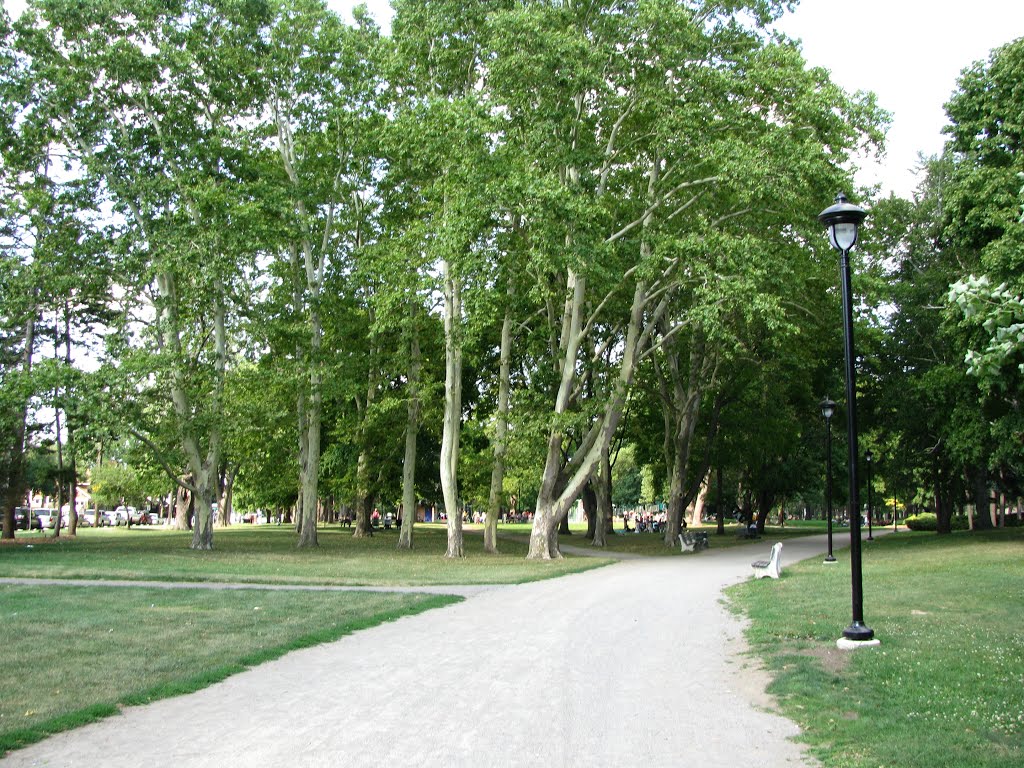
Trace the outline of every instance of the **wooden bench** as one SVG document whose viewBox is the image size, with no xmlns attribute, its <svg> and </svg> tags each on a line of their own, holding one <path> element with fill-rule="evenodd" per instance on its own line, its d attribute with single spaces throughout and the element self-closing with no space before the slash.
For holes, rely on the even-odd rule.
<svg viewBox="0 0 1024 768">
<path fill-rule="evenodd" d="M 782 568 L 781 563 L 781 553 L 783 546 L 782 542 L 777 542 L 772 548 L 769 559 L 756 561 L 751 564 L 753 571 L 754 578 L 761 578 L 768 577 L 777 579 L 780 577 Z"/>
<path fill-rule="evenodd" d="M 695 552 L 709 547 L 709 541 L 707 531 L 700 531 L 696 533 L 692 533 L 688 531 L 684 531 L 678 535 L 681 547 L 681 552 Z"/>
</svg>

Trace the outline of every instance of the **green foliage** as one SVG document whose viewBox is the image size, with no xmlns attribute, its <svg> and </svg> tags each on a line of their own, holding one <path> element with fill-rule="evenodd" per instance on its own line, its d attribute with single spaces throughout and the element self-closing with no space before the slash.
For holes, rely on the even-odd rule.
<svg viewBox="0 0 1024 768">
<path fill-rule="evenodd" d="M 924 512 L 908 516 L 904 522 L 907 527 L 911 530 L 918 531 L 938 531 L 938 522 L 937 517 L 934 513 Z M 951 519 L 951 530 L 967 530 L 969 527 L 969 519 L 964 515 L 954 515 Z"/>
<path fill-rule="evenodd" d="M 105 462 L 100 465 L 92 467 L 90 475 L 90 492 L 92 500 L 103 509 L 112 509 L 121 504 L 133 505 L 137 507 L 142 506 L 146 496 L 141 479 L 136 471 L 131 467 L 115 462 Z"/>
<path fill-rule="evenodd" d="M 981 350 L 969 349 L 964 360 L 968 367 L 968 373 L 984 382 L 990 387 L 1008 388 L 1013 380 L 1003 374 L 1004 369 L 1015 364 L 1018 372 L 1024 375 L 1024 296 L 1014 292 L 1005 282 L 993 287 L 987 276 L 978 277 L 971 275 L 964 280 L 957 281 L 949 287 L 948 301 L 962 312 L 965 323 L 974 328 L 981 327 L 987 335 L 987 346 Z"/>
</svg>

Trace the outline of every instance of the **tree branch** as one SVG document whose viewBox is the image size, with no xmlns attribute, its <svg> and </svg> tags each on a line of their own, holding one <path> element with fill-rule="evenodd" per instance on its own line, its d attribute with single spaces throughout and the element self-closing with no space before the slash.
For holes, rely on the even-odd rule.
<svg viewBox="0 0 1024 768">
<path fill-rule="evenodd" d="M 146 445 L 153 452 L 154 456 L 165 472 L 177 485 L 194 494 L 198 495 L 199 491 L 195 485 L 188 482 L 179 476 L 169 464 L 156 444 L 145 435 L 130 425 L 127 430 Z"/>
</svg>

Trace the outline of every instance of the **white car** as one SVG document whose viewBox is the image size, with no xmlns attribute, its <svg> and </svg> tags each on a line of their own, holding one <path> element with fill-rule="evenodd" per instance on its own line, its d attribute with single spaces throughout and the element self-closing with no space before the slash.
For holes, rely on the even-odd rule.
<svg viewBox="0 0 1024 768">
<path fill-rule="evenodd" d="M 136 508 L 122 505 L 117 507 L 112 514 L 112 521 L 115 526 L 127 525 L 137 519 L 138 514 Z"/>
<path fill-rule="evenodd" d="M 34 508 L 31 513 L 39 519 L 42 529 L 51 529 L 55 526 L 56 511 L 51 508 Z M 61 527 L 67 527 L 67 522 L 62 515 L 61 522 Z"/>
<path fill-rule="evenodd" d="M 79 525 L 84 523 L 93 527 L 111 526 L 111 520 L 108 516 L 109 513 L 99 512 L 97 517 L 97 512 L 85 512 L 80 514 Z"/>
</svg>

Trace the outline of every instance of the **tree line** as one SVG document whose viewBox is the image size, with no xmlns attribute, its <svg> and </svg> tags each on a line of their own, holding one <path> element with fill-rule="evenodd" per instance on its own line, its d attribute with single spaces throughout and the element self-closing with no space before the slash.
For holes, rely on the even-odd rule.
<svg viewBox="0 0 1024 768">
<path fill-rule="evenodd" d="M 316 546 L 318 527 L 336 504 L 353 510 L 356 536 L 369 535 L 374 506 L 435 500 L 448 512 L 448 557 L 463 555 L 462 508 L 485 509 L 484 548 L 496 552 L 499 511 L 514 503 L 534 510 L 529 557 L 559 557 L 557 531 L 577 499 L 587 508 L 593 543 L 604 542 L 621 456 L 647 468 L 669 504 L 665 542 L 674 542 L 685 513 L 717 470 L 717 493 L 761 521 L 784 500 L 820 495 L 822 426 L 816 402 L 842 386 L 835 260 L 813 216 L 841 189 L 851 189 L 849 170 L 858 154 L 880 146 L 886 118 L 870 94 L 847 94 L 802 60 L 798 45 L 769 31 L 787 3 L 764 0 L 723 4 L 669 0 L 397 2 L 389 35 L 361 9 L 349 25 L 317 0 L 139 0 L 87 3 L 38 0 L 15 22 L 0 15 L 0 138 L 2 142 L 2 375 L 4 536 L 24 486 L 26 449 L 46 432 L 72 485 L 79 466 L 102 467 L 104 457 L 142 464 L 194 505 L 193 548 L 213 547 L 214 503 L 228 495 L 250 507 L 294 509 L 299 546 Z M 989 252 L 966 238 L 940 250 L 924 230 L 953 227 L 928 207 L 952 197 L 937 180 L 917 201 L 877 200 L 864 244 L 862 328 L 869 440 L 888 461 L 879 483 L 908 500 L 964 498 L 956 484 L 984 463 L 986 488 L 1018 482 L 1020 380 L 996 333 L 968 371 L 956 342 L 978 342 L 992 314 L 1019 308 L 1019 270 L 988 259 L 970 282 L 962 251 Z M 980 425 L 997 400 L 1011 417 L 968 457 L 959 432 L 927 456 L 920 452 L 952 412 L 939 411 L 929 432 L 909 412 L 904 378 L 922 364 L 920 349 L 908 364 L 905 331 L 949 343 L 943 366 L 961 389 L 921 366 L 921 409 L 949 397 Z M 971 193 L 967 170 L 988 163 L 989 151 L 970 147 L 968 112 L 986 105 L 963 95 L 964 147 L 950 148 L 927 175 Z M 1019 196 L 985 198 L 1019 236 Z M 403 515 L 399 547 L 413 547 L 415 514 Z M 923 262 L 934 274 L 928 284 L 911 270 Z M 994 66 L 977 66 L 978 88 Z M 951 304 L 949 284 L 966 281 Z"/>
</svg>

